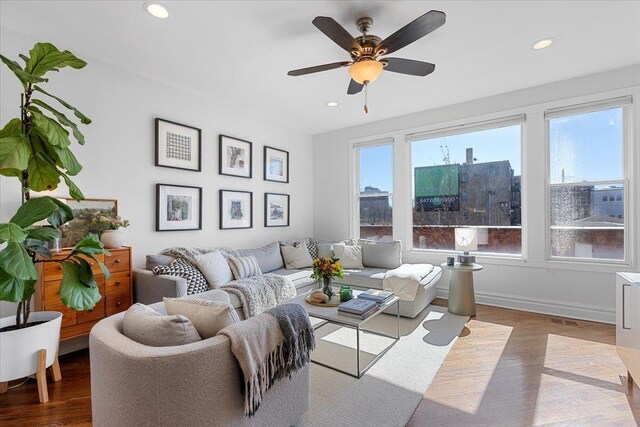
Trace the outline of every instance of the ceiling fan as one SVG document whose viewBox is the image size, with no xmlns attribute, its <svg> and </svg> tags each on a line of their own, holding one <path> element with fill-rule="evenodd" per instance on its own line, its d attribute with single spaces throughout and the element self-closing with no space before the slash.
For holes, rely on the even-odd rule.
<svg viewBox="0 0 640 427">
<path fill-rule="evenodd" d="M 376 35 L 368 34 L 373 24 L 373 19 L 369 17 L 360 18 L 356 24 L 362 35 L 355 38 L 337 22 L 331 17 L 318 16 L 311 22 L 322 32 L 351 55 L 351 61 L 337 62 L 289 71 L 288 76 L 299 76 L 348 66 L 351 79 L 347 92 L 350 96 L 365 89 L 365 113 L 368 113 L 366 98 L 366 92 L 367 86 L 378 78 L 383 70 L 417 76 L 425 76 L 435 71 L 435 65 L 431 63 L 401 58 L 380 58 L 401 49 L 432 32 L 443 25 L 446 19 L 446 14 L 440 11 L 432 10 L 421 16 L 383 40 Z"/>
</svg>

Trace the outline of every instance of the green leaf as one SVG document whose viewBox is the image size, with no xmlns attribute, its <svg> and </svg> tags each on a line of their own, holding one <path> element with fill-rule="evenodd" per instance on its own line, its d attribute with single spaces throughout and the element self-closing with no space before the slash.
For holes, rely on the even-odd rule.
<svg viewBox="0 0 640 427">
<path fill-rule="evenodd" d="M 89 234 L 81 240 L 76 245 L 72 250 L 72 253 L 78 253 L 86 255 L 98 254 L 102 254 L 109 251 L 105 251 L 104 246 L 99 240 L 98 236 L 95 234 Z"/>
<path fill-rule="evenodd" d="M 22 83 L 25 88 L 28 83 L 34 83 L 47 82 L 49 79 L 39 77 L 25 71 L 18 63 L 7 58 L 0 54 L 0 60 L 7 65 L 10 70 L 17 76 Z"/>
<path fill-rule="evenodd" d="M 58 207 L 59 206 L 55 203 L 56 199 L 46 196 L 47 197 L 32 198 L 21 205 L 15 214 L 11 219 L 10 222 L 15 224 L 22 228 L 26 228 L 39 221 L 47 218 L 55 212 Z"/>
<path fill-rule="evenodd" d="M 51 145 L 63 148 L 70 145 L 69 134 L 59 123 L 41 113 L 31 110 L 32 126 L 43 139 Z"/>
<path fill-rule="evenodd" d="M 66 126 L 72 129 L 73 134 L 75 138 L 79 144 L 84 145 L 85 142 L 83 134 L 80 132 L 76 124 L 70 120 L 62 113 L 58 111 L 44 102 L 38 99 L 32 99 L 32 103 L 40 106 L 46 109 L 52 113 L 62 125 Z M 30 107 L 31 110 L 34 107 Z"/>
<path fill-rule="evenodd" d="M 27 300 L 34 294 L 35 290 L 34 283 L 35 285 L 35 280 L 24 280 L 18 279 L 0 268 L 0 300 L 14 302 L 19 302 Z"/>
<path fill-rule="evenodd" d="M 62 148 L 53 146 L 53 148 L 59 161 L 57 165 L 65 169 L 68 175 L 75 176 L 82 170 L 82 166 L 74 155 L 69 148 Z"/>
<path fill-rule="evenodd" d="M 104 263 L 96 258 L 93 254 L 89 254 L 84 255 L 92 259 L 97 263 L 103 274 L 105 278 L 105 279 L 109 279 L 111 276 L 110 277 L 110 272 Z M 109 252 L 105 251 L 108 256 Z"/>
<path fill-rule="evenodd" d="M 30 57 L 25 66 L 25 70 L 35 76 L 41 76 L 53 69 L 69 66 L 76 69 L 80 69 L 86 66 L 86 62 L 76 57 L 69 51 L 59 51 L 52 43 L 36 43 L 30 51 Z"/>
<path fill-rule="evenodd" d="M 27 169 L 29 176 L 29 184 L 30 188 L 37 192 L 44 191 L 49 191 L 55 189 L 60 182 L 60 178 L 61 172 L 46 159 L 45 159 L 41 153 L 36 153 L 36 155 L 31 157 Z"/>
<path fill-rule="evenodd" d="M 69 190 L 69 195 L 74 199 L 79 201 L 85 199 L 84 195 L 83 194 L 80 189 L 76 185 L 66 174 L 62 174 L 62 176 Z"/>
<path fill-rule="evenodd" d="M 5 169 L 0 169 L 0 175 L 6 176 L 9 177 L 14 177 L 21 178 L 22 171 L 18 169 L 9 168 Z"/>
<path fill-rule="evenodd" d="M 26 239 L 24 243 L 25 249 L 31 254 L 37 253 L 46 259 L 51 259 L 52 257 L 51 251 L 45 246 L 41 240 L 31 239 Z"/>
<path fill-rule="evenodd" d="M 6 247 L 0 253 L 0 268 L 7 272 L 9 274 L 21 280 L 33 280 L 37 279 L 37 273 L 33 263 L 33 261 L 23 246 L 15 242 L 8 242 Z"/>
<path fill-rule="evenodd" d="M 75 310 L 87 310 L 93 308 L 101 298 L 96 282 L 93 278 L 93 274 L 90 266 L 86 260 L 78 261 L 78 259 L 68 260 L 62 262 L 63 277 L 61 281 L 59 291 L 62 302 L 68 307 Z"/>
<path fill-rule="evenodd" d="M 0 138 L 0 169 L 13 169 L 22 170 L 27 169 L 29 159 L 31 152 L 27 137 L 24 134 L 17 137 L 12 137 Z"/>
<path fill-rule="evenodd" d="M 26 238 L 33 239 L 46 242 L 51 241 L 60 236 L 60 232 L 57 228 L 47 227 L 33 227 L 35 228 L 30 228 L 26 230 Z"/>
<path fill-rule="evenodd" d="M 21 242 L 25 240 L 27 236 L 27 232 L 26 234 L 21 227 L 13 223 L 9 222 L 10 223 L 0 223 L 0 243 L 3 243 L 7 241 L 14 242 Z"/>
<path fill-rule="evenodd" d="M 22 122 L 19 118 L 14 118 L 7 123 L 0 131 L 0 138 L 11 137 L 15 137 L 20 135 L 22 131 Z"/>
<path fill-rule="evenodd" d="M 91 120 L 74 107 L 69 104 L 65 101 L 60 98 L 50 94 L 40 87 L 36 85 L 34 86 L 34 90 L 38 91 L 48 96 L 57 100 L 61 104 L 68 109 L 73 111 L 75 116 L 80 119 L 82 123 L 87 125 L 91 123 Z"/>
<path fill-rule="evenodd" d="M 51 198 L 52 202 L 56 205 L 56 209 L 47 219 L 50 224 L 55 228 L 57 228 L 70 221 L 73 220 L 74 217 L 72 209 L 65 203 L 55 198 Z"/>
</svg>

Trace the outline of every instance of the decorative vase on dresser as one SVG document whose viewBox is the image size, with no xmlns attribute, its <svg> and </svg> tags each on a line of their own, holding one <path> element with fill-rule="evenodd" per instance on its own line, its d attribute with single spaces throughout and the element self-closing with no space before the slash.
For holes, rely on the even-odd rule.
<svg viewBox="0 0 640 427">
<path fill-rule="evenodd" d="M 92 259 L 87 259 L 91 265 L 98 288 L 102 297 L 92 310 L 80 311 L 75 311 L 63 305 L 58 293 L 60 281 L 62 277 L 62 271 L 59 263 L 38 263 L 38 278 L 34 299 L 35 309 L 39 311 L 57 311 L 63 313 L 60 340 L 62 341 L 88 334 L 90 330 L 99 320 L 127 309 L 132 302 L 131 267 L 131 247 L 122 247 L 117 249 L 110 249 L 110 256 L 96 255 L 96 258 L 104 262 L 110 273 L 110 278 L 106 280 L 98 265 Z M 54 260 L 66 257 L 71 250 L 65 249 L 53 255 Z"/>
<path fill-rule="evenodd" d="M 634 382 L 640 386 L 640 273 L 628 273 L 622 272 L 617 274 L 616 281 L 616 346 L 618 354 L 627 368 L 628 374 L 628 382 Z"/>
</svg>

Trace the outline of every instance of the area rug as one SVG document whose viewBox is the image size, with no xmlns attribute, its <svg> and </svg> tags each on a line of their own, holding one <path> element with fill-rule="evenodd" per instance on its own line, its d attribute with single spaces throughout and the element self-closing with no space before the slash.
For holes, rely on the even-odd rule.
<svg viewBox="0 0 640 427">
<path fill-rule="evenodd" d="M 345 426 L 403 426 L 408 422 L 463 328 L 469 317 L 448 314 L 446 307 L 429 305 L 416 319 L 400 318 L 400 340 L 369 369 L 362 378 L 358 379 L 319 365 L 311 363 L 311 397 L 310 408 L 301 421 L 300 426 L 334 427 Z M 328 324 L 317 330 L 317 347 L 312 357 L 323 362 L 355 373 L 355 361 L 356 335 L 353 329 L 343 328 Z M 361 335 L 362 362 L 364 366 L 394 340 L 365 333 Z M 394 335 L 397 326 L 395 316 L 380 314 L 366 323 L 365 328 Z"/>
</svg>

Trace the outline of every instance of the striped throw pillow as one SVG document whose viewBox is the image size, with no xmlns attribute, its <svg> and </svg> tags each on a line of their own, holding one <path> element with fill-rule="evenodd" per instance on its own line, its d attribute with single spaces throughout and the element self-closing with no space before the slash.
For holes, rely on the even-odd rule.
<svg viewBox="0 0 640 427">
<path fill-rule="evenodd" d="M 262 274 L 262 272 L 257 261 L 256 257 L 252 256 L 248 256 L 246 257 L 242 257 L 230 258 L 227 260 L 232 273 L 235 280 L 237 280 L 255 276 Z"/>
</svg>

